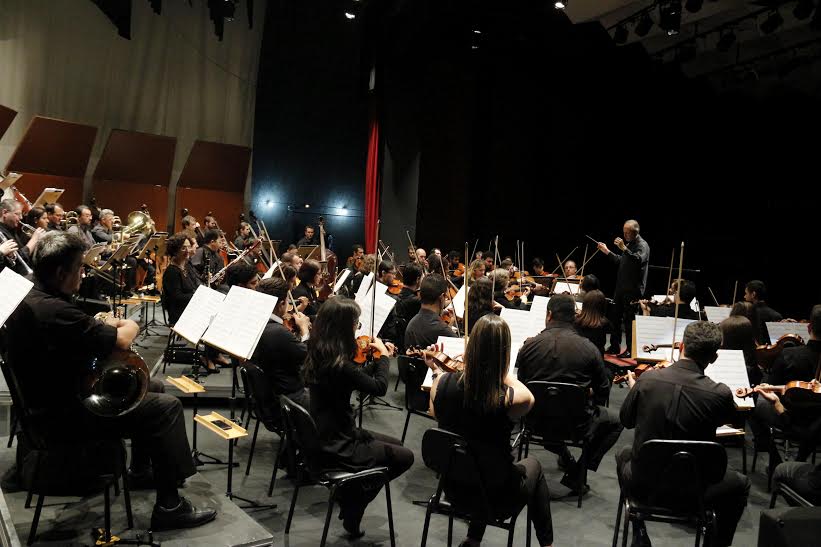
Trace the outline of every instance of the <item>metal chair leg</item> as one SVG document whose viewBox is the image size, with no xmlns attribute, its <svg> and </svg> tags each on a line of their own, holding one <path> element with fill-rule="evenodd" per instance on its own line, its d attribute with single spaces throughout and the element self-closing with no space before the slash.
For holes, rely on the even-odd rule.
<svg viewBox="0 0 821 547">
<path fill-rule="evenodd" d="M 448 530 L 447 543 L 448 547 L 452 547 L 452 543 L 453 521 L 453 517 L 452 513 L 448 515 Z"/>
<path fill-rule="evenodd" d="M 44 494 L 40 493 L 38 496 L 35 512 L 30 529 L 29 535 L 27 541 L 27 545 L 31 545 L 36 537 L 36 532 L 38 525 L 42 509 L 44 498 Z"/>
<path fill-rule="evenodd" d="M 275 460 L 271 480 L 269 484 L 268 495 L 271 498 L 274 487 L 276 479 L 276 475 L 278 470 L 280 460 L 283 453 L 283 449 L 285 444 L 285 440 L 284 437 L 280 437 L 280 441 Z"/>
<path fill-rule="evenodd" d="M 434 503 L 433 498 L 428 501 L 427 505 L 423 530 L 421 543 L 421 547 L 426 547 L 426 542 L 428 534 L 431 515 L 432 513 L 432 507 Z"/>
<path fill-rule="evenodd" d="M 617 510 L 617 514 L 614 528 L 614 533 L 613 538 L 612 547 L 617 547 L 619 531 L 621 523 L 621 519 L 624 501 L 624 494 L 620 490 L 620 497 L 618 503 Z"/>
<path fill-rule="evenodd" d="M 410 411 L 406 410 L 406 414 L 407 413 L 405 422 L 402 435 L 401 438 L 401 442 L 404 443 L 411 415 Z"/>
<path fill-rule="evenodd" d="M 255 425 L 251 448 L 247 463 L 245 475 L 248 476 L 250 471 L 250 469 L 252 462 L 259 429 L 260 424 L 260 420 L 257 420 Z"/>
<path fill-rule="evenodd" d="M 290 508 L 288 516 L 286 523 L 285 534 L 289 534 L 291 524 L 294 511 L 299 489 L 299 480 L 297 479 L 292 497 Z"/>
<path fill-rule="evenodd" d="M 391 499 L 389 482 L 385 482 L 385 490 L 387 507 L 390 537 L 391 547 L 395 547 L 395 535 Z"/>
<path fill-rule="evenodd" d="M 14 407 L 11 407 L 12 418 L 9 435 L 9 439 L 7 444 L 7 448 L 11 448 L 16 434 L 17 433 L 18 421 L 17 413 L 15 412 Z"/>
<path fill-rule="evenodd" d="M 625 501 L 624 514 L 624 518 L 623 525 L 624 527 L 623 532 L 623 536 L 622 547 L 627 547 L 627 543 L 628 539 L 630 522 L 630 508 Z"/>
<path fill-rule="evenodd" d="M 327 513 L 326 511 L 326 516 L 320 547 L 324 547 L 325 546 L 334 504 L 333 498 L 334 490 L 332 489 L 329 495 Z"/>
</svg>

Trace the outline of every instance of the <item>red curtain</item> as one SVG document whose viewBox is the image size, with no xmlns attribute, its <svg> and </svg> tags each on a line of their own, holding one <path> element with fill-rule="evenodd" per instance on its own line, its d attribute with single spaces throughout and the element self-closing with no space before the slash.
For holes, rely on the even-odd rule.
<svg viewBox="0 0 821 547">
<path fill-rule="evenodd" d="M 379 169 L 379 124 L 375 107 L 371 112 L 369 127 L 369 138 L 367 162 L 366 168 L 365 205 L 365 247 L 366 253 L 375 253 L 377 246 L 377 222 L 380 217 L 380 197 L 381 183 Z"/>
</svg>

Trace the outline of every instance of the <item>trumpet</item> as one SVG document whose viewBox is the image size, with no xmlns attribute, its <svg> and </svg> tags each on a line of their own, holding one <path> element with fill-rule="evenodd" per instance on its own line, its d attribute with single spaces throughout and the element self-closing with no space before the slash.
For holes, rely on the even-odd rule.
<svg viewBox="0 0 821 547">
<path fill-rule="evenodd" d="M 33 235 L 36 230 L 37 229 L 30 225 L 23 222 L 20 222 L 21 230 L 24 234 L 30 237 L 33 236 Z"/>
</svg>

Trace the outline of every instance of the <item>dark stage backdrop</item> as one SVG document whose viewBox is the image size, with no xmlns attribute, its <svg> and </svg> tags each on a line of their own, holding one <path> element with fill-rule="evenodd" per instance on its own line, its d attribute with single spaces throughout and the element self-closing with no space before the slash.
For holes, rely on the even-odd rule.
<svg viewBox="0 0 821 547">
<path fill-rule="evenodd" d="M 517 238 L 526 241 L 526 257 L 543 256 L 550 268 L 577 245 L 576 262 L 582 260 L 587 233 L 611 245 L 627 218 L 637 218 L 651 247 L 651 264 L 668 267 L 672 251 L 685 241 L 685 267 L 701 270 L 688 276 L 698 284 L 700 302 L 712 305 L 706 289 L 711 287 L 722 304 L 731 302 L 734 282 L 739 279 L 739 296 L 747 279 L 760 278 L 769 285 L 772 305 L 786 314 L 805 319 L 812 304 L 821 302 L 817 235 L 819 214 L 816 141 L 809 138 L 821 119 L 818 85 L 750 80 L 730 89 L 717 89 L 705 81 L 684 79 L 675 66 L 655 66 L 639 45 L 616 48 L 599 24 L 573 25 L 546 2 L 467 3 L 423 0 L 402 4 L 385 19 L 378 36 L 379 86 L 384 139 L 392 157 L 416 163 L 418 191 L 417 244 L 463 249 L 466 238 L 487 250 L 489 239 L 499 233 L 501 252 L 513 255 Z M 586 270 L 600 276 L 611 293 L 616 270 L 599 254 Z M 667 281 L 667 269 L 651 270 L 649 292 L 662 291 Z"/>
<path fill-rule="evenodd" d="M 251 201 L 249 209 L 265 221 L 272 239 L 282 239 L 284 246 L 301 237 L 305 223 L 316 225 L 319 215 L 324 215 L 328 232 L 334 236 L 334 249 L 343 261 L 350 254 L 350 246 L 364 239 L 364 184 L 367 147 L 367 108 L 368 68 L 362 68 L 361 23 L 345 19 L 340 3 L 310 2 L 271 1 L 267 13 L 257 92 Z"/>
</svg>

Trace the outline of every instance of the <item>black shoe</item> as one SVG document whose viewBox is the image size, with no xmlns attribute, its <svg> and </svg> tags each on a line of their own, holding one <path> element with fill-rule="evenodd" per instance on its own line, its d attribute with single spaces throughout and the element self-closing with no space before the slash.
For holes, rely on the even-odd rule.
<svg viewBox="0 0 821 547">
<path fill-rule="evenodd" d="M 612 346 L 611 346 L 604 352 L 607 354 L 618 355 L 621 351 L 620 347 Z"/>
<path fill-rule="evenodd" d="M 154 531 L 160 531 L 196 527 L 214 520 L 217 514 L 216 510 L 212 509 L 196 509 L 188 499 L 181 497 L 179 505 L 173 509 L 165 509 L 155 503 L 151 519 L 151 529 Z"/>
<path fill-rule="evenodd" d="M 617 355 L 617 358 L 622 359 L 627 359 L 631 358 L 631 353 L 629 350 L 625 350 L 625 351 Z"/>
<path fill-rule="evenodd" d="M 148 490 L 155 489 L 156 486 L 152 469 L 148 468 L 148 469 L 138 471 L 128 470 L 128 485 L 130 490 Z"/>
<path fill-rule="evenodd" d="M 570 489 L 570 493 L 574 495 L 578 495 L 578 474 L 579 476 L 578 469 L 572 469 L 565 473 L 560 482 L 564 486 Z M 582 486 L 583 494 L 586 494 L 590 489 L 589 485 L 585 484 Z"/>
<path fill-rule="evenodd" d="M 362 519 L 351 518 L 353 519 L 345 518 L 343 520 L 343 527 L 348 534 L 349 539 L 356 539 L 360 538 L 364 536 L 365 532 L 359 528 L 360 523 Z"/>
<path fill-rule="evenodd" d="M 652 545 L 645 526 L 643 521 L 637 521 L 634 525 L 633 533 L 633 537 L 631 547 L 652 547 Z"/>
<path fill-rule="evenodd" d="M 558 468 L 563 471 L 573 473 L 577 472 L 577 462 L 575 458 L 568 452 L 566 455 L 564 454 L 558 456 L 557 461 Z"/>
</svg>

